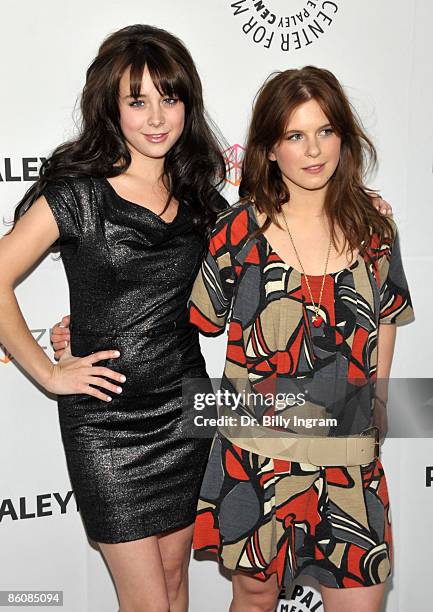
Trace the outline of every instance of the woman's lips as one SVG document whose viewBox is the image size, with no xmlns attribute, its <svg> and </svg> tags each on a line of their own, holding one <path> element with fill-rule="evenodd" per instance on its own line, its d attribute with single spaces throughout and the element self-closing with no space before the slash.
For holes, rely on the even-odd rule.
<svg viewBox="0 0 433 612">
<path fill-rule="evenodd" d="M 143 134 L 144 137 L 150 142 L 154 143 L 158 143 L 162 142 L 167 139 L 168 133 L 161 133 L 159 134 Z"/>
<path fill-rule="evenodd" d="M 311 174 L 316 174 L 320 173 L 323 169 L 325 165 L 324 163 L 322 164 L 318 164 L 303 168 L 303 170 Z"/>
</svg>

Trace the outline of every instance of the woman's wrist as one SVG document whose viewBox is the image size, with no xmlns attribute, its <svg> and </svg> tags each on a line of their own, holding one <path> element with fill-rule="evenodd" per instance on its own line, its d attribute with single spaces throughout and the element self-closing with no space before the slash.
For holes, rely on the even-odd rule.
<svg viewBox="0 0 433 612">
<path fill-rule="evenodd" d="M 387 405 L 388 400 L 388 396 L 379 395 L 375 394 L 374 396 L 374 400 L 384 407 L 388 406 Z"/>
<path fill-rule="evenodd" d="M 34 375 L 35 380 L 47 391 L 51 391 L 54 370 L 57 364 L 51 362 L 51 360 L 47 359 L 47 364 L 46 362 L 40 372 Z"/>
</svg>

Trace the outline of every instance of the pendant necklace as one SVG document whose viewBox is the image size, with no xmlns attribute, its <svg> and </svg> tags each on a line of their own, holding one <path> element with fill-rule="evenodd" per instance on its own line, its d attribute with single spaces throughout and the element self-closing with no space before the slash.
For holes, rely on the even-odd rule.
<svg viewBox="0 0 433 612">
<path fill-rule="evenodd" d="M 296 248 L 289 228 L 284 210 L 281 208 L 285 225 L 293 248 L 305 279 L 307 287 L 315 314 L 312 317 L 313 327 L 320 327 L 323 322 L 323 317 L 319 314 L 324 286 L 332 243 L 332 236 L 330 239 L 325 265 L 324 273 L 323 274 L 318 304 L 316 305 L 314 301 L 308 278 L 305 272 L 297 250 Z"/>
</svg>

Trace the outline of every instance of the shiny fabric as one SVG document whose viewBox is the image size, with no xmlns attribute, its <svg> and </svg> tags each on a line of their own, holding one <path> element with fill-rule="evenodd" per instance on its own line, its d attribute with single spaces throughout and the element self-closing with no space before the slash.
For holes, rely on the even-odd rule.
<svg viewBox="0 0 433 612">
<path fill-rule="evenodd" d="M 150 210 L 121 198 L 105 178 L 69 178 L 47 186 L 44 194 L 59 227 L 61 252 L 70 288 L 71 328 L 71 349 L 74 356 L 84 356 L 102 349 L 119 349 L 121 358 L 99 362 L 127 376 L 121 395 L 112 394 L 113 402 L 107 403 L 83 394 L 60 396 L 58 400 L 60 425 L 71 481 L 88 535 L 96 541 L 111 543 L 137 539 L 190 524 L 194 521 L 199 490 L 210 442 L 188 438 L 182 434 L 182 379 L 191 376 L 206 377 L 205 365 L 200 350 L 197 329 L 188 322 L 186 304 L 204 252 L 205 238 L 193 224 L 191 211 L 186 202 L 180 202 L 177 217 L 169 224 Z"/>
</svg>

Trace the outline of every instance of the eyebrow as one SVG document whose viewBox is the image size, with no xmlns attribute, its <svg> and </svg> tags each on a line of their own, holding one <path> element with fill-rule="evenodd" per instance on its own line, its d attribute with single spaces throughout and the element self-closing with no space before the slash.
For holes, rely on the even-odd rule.
<svg viewBox="0 0 433 612">
<path fill-rule="evenodd" d="M 285 132 L 286 134 L 295 133 L 303 133 L 303 130 L 292 129 Z M 319 127 L 318 130 L 321 130 L 327 127 L 332 127 L 332 124 L 328 122 L 328 123 L 325 124 Z"/>
<path fill-rule="evenodd" d="M 137 98 L 144 98 L 149 97 L 145 94 L 140 93 L 139 95 L 135 97 L 130 94 L 123 96 L 124 99 L 132 98 L 136 99 Z"/>
<path fill-rule="evenodd" d="M 137 100 L 141 98 L 144 99 L 150 97 L 146 94 L 139 93 L 138 96 L 133 96 L 129 94 L 122 97 L 122 99 L 126 100 L 131 99 Z M 180 99 L 179 97 L 174 94 L 172 95 L 164 94 L 160 96 L 162 97 L 160 98 L 167 98 L 165 97 Z"/>
</svg>

